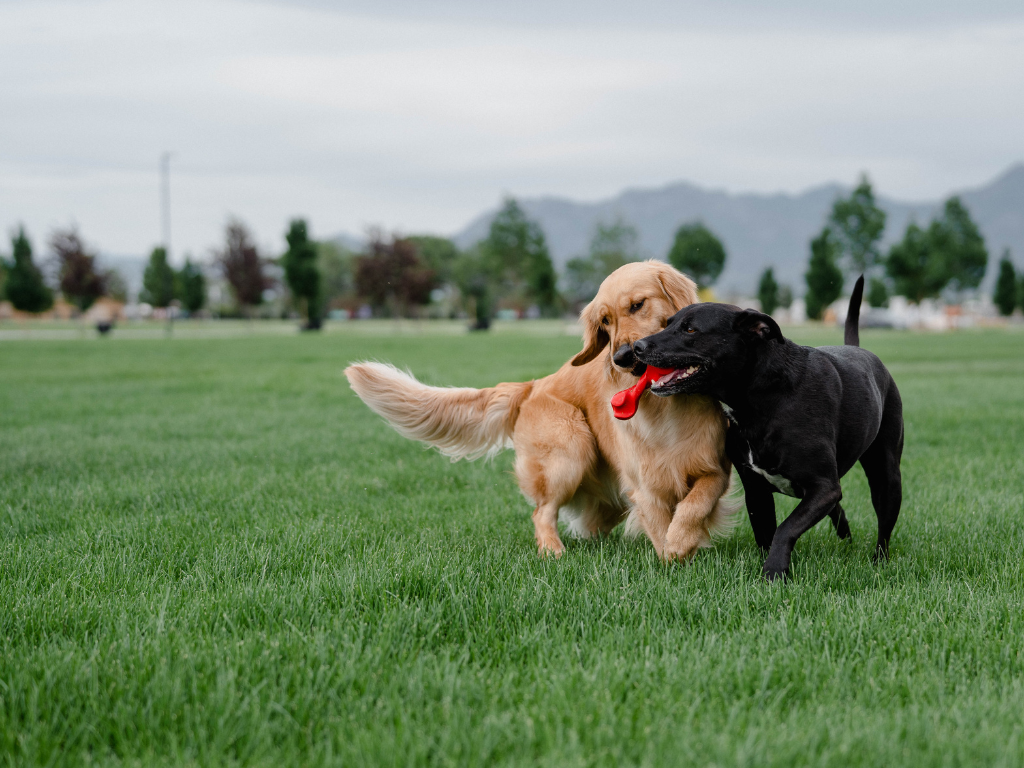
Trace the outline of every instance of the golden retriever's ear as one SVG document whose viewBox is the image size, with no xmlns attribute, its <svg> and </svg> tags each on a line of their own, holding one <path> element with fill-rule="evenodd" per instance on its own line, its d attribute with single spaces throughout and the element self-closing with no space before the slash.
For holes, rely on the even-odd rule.
<svg viewBox="0 0 1024 768">
<path fill-rule="evenodd" d="M 580 366 L 590 362 L 609 344 L 610 336 L 601 324 L 601 318 L 597 316 L 597 308 L 592 301 L 581 311 L 580 318 L 584 328 L 583 335 L 584 349 L 571 360 L 572 366 Z"/>
<path fill-rule="evenodd" d="M 666 296 L 673 305 L 677 311 L 698 301 L 696 285 L 692 279 L 667 264 L 660 264 L 659 281 Z"/>
</svg>

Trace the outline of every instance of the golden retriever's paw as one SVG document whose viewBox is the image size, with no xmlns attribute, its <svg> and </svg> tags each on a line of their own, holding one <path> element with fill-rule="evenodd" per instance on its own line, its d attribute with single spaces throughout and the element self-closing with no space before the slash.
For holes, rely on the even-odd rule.
<svg viewBox="0 0 1024 768">
<path fill-rule="evenodd" d="M 666 542 L 662 555 L 662 559 L 667 562 L 684 562 L 692 558 L 700 547 L 700 539 L 697 537 L 681 537 L 678 539 L 669 538 Z"/>
<path fill-rule="evenodd" d="M 560 558 L 564 551 L 564 544 L 557 538 L 550 539 L 538 540 L 538 555 L 541 557 L 552 557 L 556 559 Z"/>
</svg>

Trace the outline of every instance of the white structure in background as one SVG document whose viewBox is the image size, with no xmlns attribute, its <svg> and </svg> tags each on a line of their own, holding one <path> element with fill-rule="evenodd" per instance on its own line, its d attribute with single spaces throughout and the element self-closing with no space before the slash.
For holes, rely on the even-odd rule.
<svg viewBox="0 0 1024 768">
<path fill-rule="evenodd" d="M 887 308 L 872 308 L 865 301 L 861 308 L 861 327 L 929 330 L 938 332 L 984 325 L 997 325 L 1001 323 L 990 296 L 981 293 L 977 298 L 969 299 L 960 304 L 947 304 L 941 300 L 925 299 L 918 304 L 910 303 L 906 297 L 900 296 L 891 297 Z M 845 324 L 849 298 L 845 297 L 836 301 L 830 308 L 835 314 L 837 325 Z"/>
</svg>

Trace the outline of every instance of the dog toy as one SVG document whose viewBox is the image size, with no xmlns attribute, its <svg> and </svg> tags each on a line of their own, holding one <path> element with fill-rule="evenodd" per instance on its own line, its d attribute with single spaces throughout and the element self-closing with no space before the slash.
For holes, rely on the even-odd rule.
<svg viewBox="0 0 1024 768">
<path fill-rule="evenodd" d="M 610 400 L 616 419 L 625 420 L 631 419 L 636 413 L 640 397 L 652 383 L 675 369 L 671 368 L 659 368 L 648 366 L 635 385 L 614 395 Z"/>
</svg>

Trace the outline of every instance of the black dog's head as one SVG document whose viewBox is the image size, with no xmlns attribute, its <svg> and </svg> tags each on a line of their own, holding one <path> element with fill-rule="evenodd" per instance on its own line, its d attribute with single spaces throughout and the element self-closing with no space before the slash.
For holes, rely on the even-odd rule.
<svg viewBox="0 0 1024 768">
<path fill-rule="evenodd" d="M 673 373 L 666 375 L 652 385 L 651 392 L 661 396 L 683 393 L 716 394 L 737 383 L 737 378 L 747 366 L 759 345 L 783 338 L 778 325 L 769 315 L 724 304 L 702 303 L 686 307 L 673 316 L 663 331 L 635 342 L 632 349 L 639 360 L 654 367 L 674 369 Z"/>
</svg>

